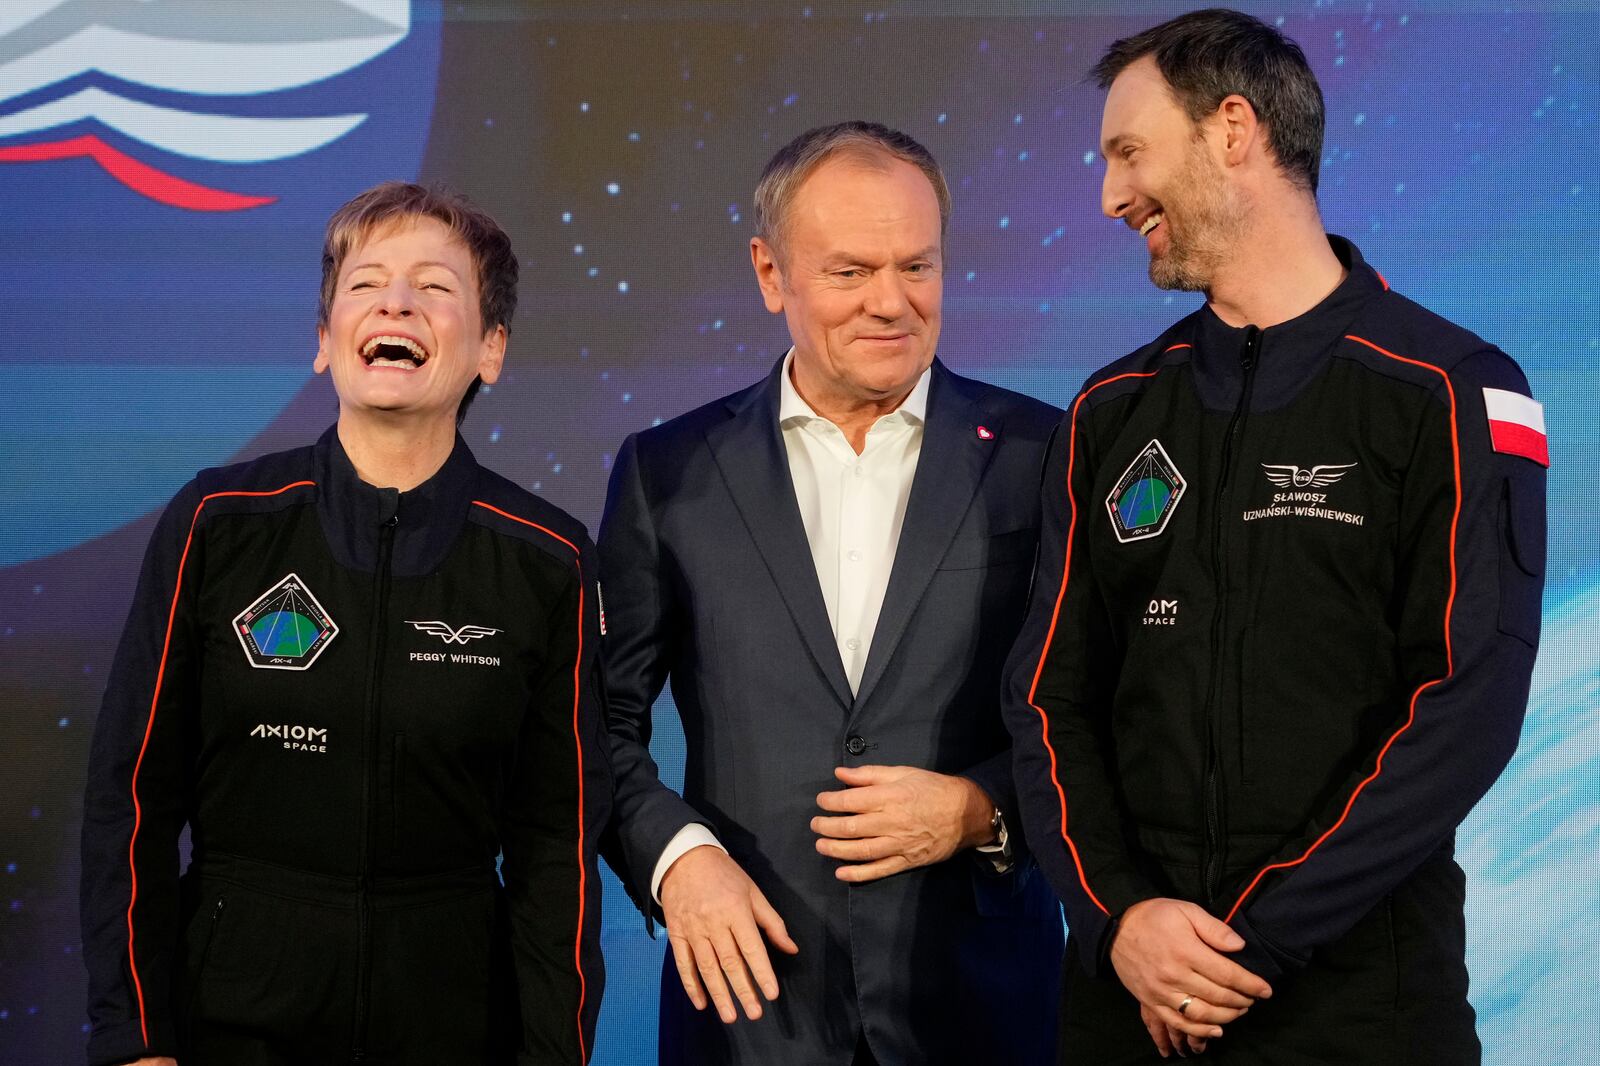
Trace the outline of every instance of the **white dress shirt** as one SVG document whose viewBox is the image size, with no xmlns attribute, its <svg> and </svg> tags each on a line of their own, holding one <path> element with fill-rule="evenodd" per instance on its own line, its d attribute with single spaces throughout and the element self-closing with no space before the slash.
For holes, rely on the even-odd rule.
<svg viewBox="0 0 1600 1066">
<path fill-rule="evenodd" d="M 839 426 L 816 413 L 794 388 L 790 374 L 792 351 L 785 361 L 781 385 L 779 419 L 794 490 L 836 644 L 853 694 L 859 687 L 889 579 L 922 443 L 930 372 L 925 371 L 900 407 L 874 421 L 858 456 Z"/>
<path fill-rule="evenodd" d="M 778 418 L 795 494 L 836 645 L 853 694 L 861 680 L 892 568 L 922 443 L 931 371 L 925 370 L 898 409 L 878 418 L 868 430 L 862 452 L 857 454 L 838 425 L 817 414 L 792 385 L 792 348 L 782 366 Z M 705 826 L 693 822 L 673 837 L 658 860 L 652 876 L 651 894 L 659 902 L 660 881 L 675 860 L 695 846 L 722 846 Z"/>
</svg>

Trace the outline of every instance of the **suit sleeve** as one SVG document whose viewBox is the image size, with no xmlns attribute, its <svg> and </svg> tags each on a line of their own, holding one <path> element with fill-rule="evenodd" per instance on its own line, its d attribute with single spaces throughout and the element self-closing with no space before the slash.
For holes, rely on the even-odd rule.
<svg viewBox="0 0 1600 1066">
<path fill-rule="evenodd" d="M 617 778 L 616 813 L 605 847 L 606 856 L 648 921 L 653 903 L 650 887 L 655 864 L 674 836 L 691 822 L 709 825 L 683 798 L 660 781 L 658 768 L 649 752 L 652 707 L 674 665 L 681 622 L 671 575 L 667 571 L 656 526 L 643 481 L 636 436 L 627 438 L 613 466 L 599 541 L 602 585 L 607 615 L 605 667 L 611 759 Z"/>
<path fill-rule="evenodd" d="M 1540 462 L 1493 448 L 1484 399 L 1485 387 L 1529 396 L 1526 380 L 1511 359 L 1492 349 L 1473 356 L 1439 379 L 1434 403 L 1424 418 L 1403 490 L 1396 566 L 1397 646 L 1402 684 L 1390 729 L 1353 778 L 1281 854 L 1246 883 L 1228 919 L 1249 945 L 1237 960 L 1267 978 L 1305 963 L 1313 949 L 1340 936 L 1426 859 L 1450 843 L 1455 829 L 1505 768 L 1519 739 L 1539 633 L 1545 545 L 1545 468 Z"/>
<path fill-rule="evenodd" d="M 194 714 L 201 652 L 195 608 L 201 547 L 190 531 L 197 525 L 203 497 L 193 484 L 178 495 L 159 520 L 144 558 L 130 613 L 119 642 L 92 740 L 84 806 L 80 908 L 84 960 L 88 969 L 89 1063 L 94 1066 L 176 1053 L 172 986 L 181 969 L 178 894 L 178 839 L 184 824 L 187 787 L 185 737 Z"/>
<path fill-rule="evenodd" d="M 503 872 L 510 907 L 513 952 L 524 1032 L 518 1063 L 584 1063 L 590 1055 L 605 977 L 600 949 L 599 837 L 610 815 L 612 791 L 600 686 L 598 604 L 593 549 L 585 542 L 569 581 L 546 621 L 547 649 L 519 739 L 517 765 L 502 820 Z"/>
<path fill-rule="evenodd" d="M 1116 658 L 1106 611 L 1092 579 L 1086 503 L 1093 481 L 1082 415 L 1086 405 L 1081 394 L 1051 448 L 1043 484 L 1039 559 L 1027 616 L 1006 668 L 1004 709 L 1013 741 L 1014 779 L 1030 849 L 1065 906 L 1069 930 L 1083 947 L 1078 957 L 1093 970 L 1099 967 L 1115 919 L 1132 904 L 1159 895 L 1134 862 L 1126 837 L 1126 819 L 1116 794 L 1110 733 L 1111 675 Z"/>
<path fill-rule="evenodd" d="M 1008 828 L 1008 849 L 1011 856 L 1002 862 L 997 853 L 968 852 L 980 863 L 980 867 L 991 869 L 995 872 L 1011 872 L 1026 858 L 1025 832 L 1022 827 L 1018 810 L 1012 767 L 1014 753 L 1008 748 L 962 771 L 959 775 L 969 779 L 981 788 L 994 806 L 1000 810 Z"/>
</svg>

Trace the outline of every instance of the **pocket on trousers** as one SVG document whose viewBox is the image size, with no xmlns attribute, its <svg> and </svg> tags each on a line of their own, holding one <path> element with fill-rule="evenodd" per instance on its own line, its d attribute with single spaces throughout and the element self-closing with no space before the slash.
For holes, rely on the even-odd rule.
<svg viewBox="0 0 1600 1066">
<path fill-rule="evenodd" d="M 220 891 L 205 894 L 201 905 L 189 922 L 185 935 L 186 950 L 184 979 L 183 1020 L 186 1028 L 192 1020 L 197 992 L 205 977 L 207 963 L 212 945 L 226 909 L 227 895 Z"/>
<path fill-rule="evenodd" d="M 199 953 L 188 998 L 190 1018 L 197 1024 L 298 1033 L 317 1028 L 335 1004 L 346 1007 L 353 985 L 353 940 L 356 921 L 353 909 L 321 906 L 271 895 L 233 883 L 225 887 L 226 901 Z"/>
</svg>

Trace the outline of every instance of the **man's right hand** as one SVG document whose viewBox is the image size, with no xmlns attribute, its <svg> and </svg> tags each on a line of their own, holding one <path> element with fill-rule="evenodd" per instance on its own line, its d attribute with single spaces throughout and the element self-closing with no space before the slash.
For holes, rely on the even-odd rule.
<svg viewBox="0 0 1600 1066">
<path fill-rule="evenodd" d="M 748 875 L 720 848 L 699 845 L 679 857 L 661 878 L 660 899 L 672 950 L 684 989 L 697 1010 L 705 1009 L 709 997 L 723 1022 L 733 1024 L 738 1016 L 733 1000 L 735 995 L 751 1021 L 763 1015 L 757 987 L 769 1002 L 777 998 L 779 990 L 761 934 L 788 955 L 800 951 L 788 934 L 783 921 Z"/>
<path fill-rule="evenodd" d="M 1236 1020 L 1257 1000 L 1273 994 L 1267 982 L 1222 954 L 1243 949 L 1245 942 L 1235 931 L 1194 903 L 1158 897 L 1132 905 L 1121 917 L 1111 949 L 1111 961 L 1124 986 L 1145 1007 L 1147 1026 L 1150 1015 L 1168 1028 L 1203 1040 L 1222 1036 L 1222 1025 Z M 1177 1009 L 1186 998 L 1190 1001 L 1182 1013 Z"/>
</svg>

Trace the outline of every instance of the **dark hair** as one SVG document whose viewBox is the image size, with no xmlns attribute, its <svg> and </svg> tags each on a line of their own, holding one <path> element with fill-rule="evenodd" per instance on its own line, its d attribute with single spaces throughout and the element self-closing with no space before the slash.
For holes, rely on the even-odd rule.
<svg viewBox="0 0 1600 1066">
<path fill-rule="evenodd" d="M 1323 95 L 1300 47 L 1276 29 L 1242 12 L 1216 8 L 1191 12 L 1111 44 L 1090 75 L 1105 90 L 1126 67 L 1147 55 L 1152 56 L 1180 105 L 1195 123 L 1213 112 L 1225 97 L 1236 93 L 1250 102 L 1266 131 L 1267 143 L 1282 170 L 1298 185 L 1316 193 L 1325 119 Z"/>
<path fill-rule="evenodd" d="M 345 258 L 381 227 L 418 218 L 435 218 L 466 245 L 475 267 L 479 289 L 480 315 L 485 333 L 500 325 L 509 333 L 516 307 L 519 265 L 508 237 L 495 220 L 462 195 L 440 185 L 427 186 L 391 180 L 365 190 L 338 209 L 328 222 L 322 256 L 322 276 L 318 326 L 327 326 L 335 289 Z M 482 384 L 476 377 L 461 400 L 456 418 L 459 425 Z"/>
<path fill-rule="evenodd" d="M 948 185 L 933 155 L 921 144 L 903 132 L 875 123 L 856 120 L 811 129 L 786 144 L 768 161 L 758 181 L 754 196 L 754 214 L 757 234 L 777 251 L 792 201 L 801 184 L 824 162 L 838 155 L 848 155 L 871 166 L 886 156 L 915 165 L 929 180 L 940 206 L 941 244 L 947 233 L 952 204 Z"/>
</svg>

